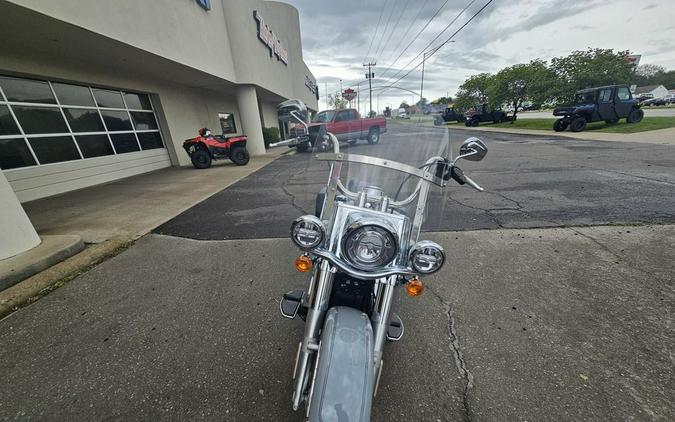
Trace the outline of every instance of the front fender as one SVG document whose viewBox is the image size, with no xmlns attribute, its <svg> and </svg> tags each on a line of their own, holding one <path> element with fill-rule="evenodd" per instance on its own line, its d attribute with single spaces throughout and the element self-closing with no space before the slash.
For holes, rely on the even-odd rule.
<svg viewBox="0 0 675 422">
<path fill-rule="evenodd" d="M 312 390 L 309 411 L 309 422 L 340 422 L 344 421 L 355 422 L 370 421 L 370 416 L 374 386 L 373 333 L 370 321 L 367 315 L 356 309 L 342 306 L 331 308 L 327 313 L 323 327 L 314 384 Z"/>
</svg>

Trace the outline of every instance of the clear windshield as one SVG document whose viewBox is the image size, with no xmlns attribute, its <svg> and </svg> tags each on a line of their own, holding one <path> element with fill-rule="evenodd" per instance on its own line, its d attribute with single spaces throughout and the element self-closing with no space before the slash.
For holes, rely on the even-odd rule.
<svg viewBox="0 0 675 422">
<path fill-rule="evenodd" d="M 321 123 L 325 122 L 332 121 L 335 113 L 335 111 L 329 110 L 325 111 L 322 111 L 315 115 L 315 116 L 312 120 L 313 123 Z"/>
<path fill-rule="evenodd" d="M 369 187 L 379 188 L 392 203 L 403 201 L 414 193 L 420 178 L 395 170 L 395 163 L 401 163 L 417 168 L 424 168 L 426 162 L 432 157 L 447 156 L 450 134 L 448 129 L 434 128 L 431 116 L 420 122 L 397 122 L 393 119 L 386 119 L 387 131 L 380 134 L 379 142 L 373 146 L 364 140 L 359 140 L 355 143 L 340 141 L 340 153 L 380 158 L 389 161 L 389 166 L 385 167 L 360 163 L 343 162 L 339 180 L 349 191 L 358 193 Z M 429 199 L 418 204 L 415 200 L 396 208 L 394 212 L 406 215 L 412 220 L 418 205 L 422 207 L 434 207 L 433 215 L 438 218 L 451 200 L 448 189 L 432 185 L 429 194 Z M 329 162 L 318 161 L 315 154 L 302 154 L 304 168 L 303 172 L 314 174 L 323 185 L 308 189 L 310 195 L 325 185 L 329 177 Z M 452 140 L 451 150 L 456 151 L 465 137 L 455 136 Z M 434 224 L 428 219 L 427 224 Z"/>
</svg>

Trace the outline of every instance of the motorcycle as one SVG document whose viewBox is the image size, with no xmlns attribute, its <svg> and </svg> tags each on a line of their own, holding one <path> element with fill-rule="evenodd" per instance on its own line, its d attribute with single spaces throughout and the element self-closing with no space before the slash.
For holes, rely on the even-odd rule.
<svg viewBox="0 0 675 422">
<path fill-rule="evenodd" d="M 417 240 L 426 214 L 426 207 L 431 186 L 445 187 L 450 180 L 483 191 L 479 185 L 463 173 L 456 163 L 461 159 L 481 161 L 487 153 L 487 147 L 478 138 L 469 138 L 460 146 L 459 155 L 451 161 L 449 148 L 445 148 L 445 155 L 434 156 L 418 167 L 381 158 L 340 152 L 338 141 L 332 133 L 326 133 L 323 140 L 325 149 L 332 147 L 332 152 L 319 153 L 315 159 L 329 163 L 329 178 L 326 186 L 317 196 L 317 207 L 314 215 L 304 215 L 291 222 L 290 238 L 302 252 L 294 262 L 298 272 L 310 274 L 307 290 L 296 290 L 285 293 L 280 302 L 280 310 L 283 317 L 291 319 L 298 317 L 305 321 L 304 335 L 298 345 L 293 373 L 294 385 L 292 408 L 297 411 L 305 402 L 305 417 L 310 421 L 369 421 L 373 399 L 376 395 L 383 367 L 383 353 L 386 342 L 399 341 L 404 333 L 404 324 L 400 317 L 391 311 L 397 288 L 404 287 L 410 296 L 420 296 L 425 286 L 419 278 L 440 271 L 446 258 L 444 249 L 434 241 Z M 344 184 L 342 178 L 354 169 L 360 176 Z M 306 112 L 299 101 L 294 114 L 301 115 Z M 404 185 L 408 186 L 405 196 L 399 199 Z"/>
</svg>

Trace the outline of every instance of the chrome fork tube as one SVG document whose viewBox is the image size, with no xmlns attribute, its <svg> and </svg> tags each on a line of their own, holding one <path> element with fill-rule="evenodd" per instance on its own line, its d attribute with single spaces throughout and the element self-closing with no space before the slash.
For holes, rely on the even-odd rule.
<svg viewBox="0 0 675 422">
<path fill-rule="evenodd" d="M 383 285 L 379 289 L 379 294 L 377 300 L 378 307 L 376 312 L 374 312 L 372 320 L 374 335 L 374 376 L 377 377 L 382 358 L 389 323 L 389 319 L 395 291 L 397 276 L 393 275 L 385 279 L 378 279 L 377 283 Z"/>
<path fill-rule="evenodd" d="M 309 381 L 307 378 L 311 355 L 317 352 L 319 343 L 318 335 L 328 307 L 333 281 L 335 270 L 327 260 L 321 260 L 318 270 L 313 281 L 313 286 L 309 309 L 307 314 L 304 334 L 300 350 L 300 355 L 295 375 L 295 384 L 293 398 L 293 409 L 297 410 L 303 398 L 303 393 Z"/>
</svg>

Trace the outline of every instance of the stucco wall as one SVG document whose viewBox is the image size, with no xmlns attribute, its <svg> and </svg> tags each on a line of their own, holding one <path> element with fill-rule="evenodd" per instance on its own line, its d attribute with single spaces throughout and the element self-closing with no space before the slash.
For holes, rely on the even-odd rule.
<svg viewBox="0 0 675 422">
<path fill-rule="evenodd" d="M 300 98 L 312 108 L 317 108 L 317 100 L 304 84 L 305 75 L 315 80 L 303 61 L 298 11 L 286 3 L 257 0 L 211 0 L 211 11 L 204 10 L 193 0 L 126 0 L 104 1 L 61 0 L 55 1 L 33 0 L 9 0 L 10 2 L 146 51 L 233 83 L 257 85 L 286 98 Z M 289 52 L 289 64 L 285 65 L 270 55 L 269 48 L 257 37 L 257 23 L 253 16 L 253 10 L 258 10 Z"/>
<path fill-rule="evenodd" d="M 261 101 L 260 104 L 263 121 L 263 127 L 279 127 L 277 112 L 277 105 L 279 104 L 263 101 Z"/>
</svg>

